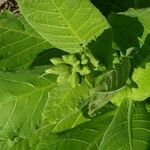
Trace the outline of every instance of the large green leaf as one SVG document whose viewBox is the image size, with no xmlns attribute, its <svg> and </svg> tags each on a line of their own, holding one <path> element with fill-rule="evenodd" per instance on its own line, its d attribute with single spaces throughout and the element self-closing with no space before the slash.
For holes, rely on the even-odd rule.
<svg viewBox="0 0 150 150">
<path fill-rule="evenodd" d="M 4 145 L 6 143 L 14 144 L 22 138 L 28 138 L 39 129 L 43 127 L 53 125 L 53 129 L 52 132 L 56 132 L 64 130 L 69 128 L 73 128 L 79 124 L 84 122 L 88 120 L 83 115 L 81 109 L 85 102 L 88 96 L 88 91 L 89 91 L 88 87 L 86 83 L 81 84 L 81 86 L 77 86 L 74 90 L 70 84 L 62 85 L 56 85 L 56 79 L 54 76 L 50 76 L 47 78 L 37 75 L 37 73 L 7 73 L 1 72 L 0 75 L 0 141 L 3 141 Z"/>
<path fill-rule="evenodd" d="M 40 128 L 41 126 L 42 113 L 45 107 L 46 103 L 48 99 L 48 91 L 50 91 L 55 85 L 55 79 L 52 75 L 49 79 L 33 74 L 25 73 L 8 73 L 0 72 L 0 141 L 11 143 L 15 143 L 17 141 L 21 138 L 26 138 L 33 134 L 36 130 Z"/>
<path fill-rule="evenodd" d="M 55 126 L 52 131 L 55 132 L 61 131 L 66 129 L 75 127 L 76 126 L 81 123 L 86 121 L 85 117 L 83 117 L 81 110 L 82 108 L 86 103 L 88 99 L 89 95 L 89 86 L 85 83 L 87 82 L 83 82 L 80 86 L 77 86 L 74 88 L 69 84 L 66 83 L 62 85 L 60 85 L 54 88 L 50 91 L 49 95 L 49 99 L 45 108 L 45 112 L 44 110 L 43 115 L 44 123 L 47 124 L 52 125 L 50 124 L 55 124 Z"/>
<path fill-rule="evenodd" d="M 122 57 L 122 63 L 115 63 L 114 65 L 114 69 L 103 74 L 99 76 L 96 80 L 95 88 L 94 89 L 91 93 L 92 100 L 89 106 L 89 114 L 91 114 L 91 115 L 98 109 L 102 107 L 107 103 L 113 99 L 116 94 L 117 94 L 123 90 L 126 86 L 126 83 L 129 76 L 131 67 L 130 65 L 130 61 L 128 57 Z"/>
<path fill-rule="evenodd" d="M 124 100 L 120 107 L 119 107 L 117 112 L 113 120 L 105 133 L 103 138 L 100 144 L 99 149 L 100 150 L 147 150 L 150 148 L 150 114 L 148 113 L 144 102 L 135 102 L 131 100 Z"/>
<path fill-rule="evenodd" d="M 84 149 L 91 150 L 97 150 L 99 143 L 103 136 L 114 115 L 116 108 L 114 105 L 107 105 L 100 111 L 101 115 L 96 116 L 98 117 L 93 118 L 89 121 L 82 124 L 72 129 L 58 133 L 51 133 L 51 132 L 55 126 L 55 125 L 48 126 L 43 128 L 39 129 L 37 133 L 32 136 L 28 139 L 20 139 L 13 145 L 8 145 L 8 143 L 1 143 L 0 141 L 0 146 L 1 150 L 48 150 L 46 149 L 55 150 L 55 149 L 60 150 L 64 149 L 66 150 L 70 150 L 70 147 L 74 149 L 75 150 L 80 150 Z"/>
<path fill-rule="evenodd" d="M 102 111 L 100 116 L 99 114 L 97 117 L 91 119 L 91 120 L 80 125 L 75 128 L 63 132 L 57 133 L 50 133 L 50 129 L 47 129 L 41 132 L 38 144 L 36 150 L 71 150 L 69 149 L 76 150 L 97 150 L 98 148 L 99 142 L 103 136 L 108 126 L 111 121 L 115 111 L 115 107 L 111 105 L 107 105 Z"/>
<path fill-rule="evenodd" d="M 18 0 L 22 14 L 24 15 L 26 19 L 34 28 L 38 33 L 44 37 L 44 38 L 55 46 L 66 51 L 71 52 L 71 53 L 80 51 L 82 48 L 82 44 L 85 44 L 99 35 L 104 31 L 104 29 L 108 28 L 109 26 L 106 20 L 98 10 L 91 4 L 90 0 L 56 0 L 43 0 L 45 1 L 37 0 L 38 1 L 32 0 Z"/>
<path fill-rule="evenodd" d="M 13 16 L 11 13 L 7 12 L 8 13 L 4 12 L 6 13 L 0 14 L 0 70 L 16 70 L 24 68 L 28 68 L 35 58 L 36 58 L 37 54 L 41 52 L 46 49 L 52 49 L 53 47 L 34 31 L 34 29 L 26 22 L 22 16 L 16 17 L 18 16 Z"/>
</svg>

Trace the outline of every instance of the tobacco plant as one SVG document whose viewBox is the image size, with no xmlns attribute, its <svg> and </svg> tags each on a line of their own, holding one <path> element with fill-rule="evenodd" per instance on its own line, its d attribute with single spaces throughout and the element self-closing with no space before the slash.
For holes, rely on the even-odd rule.
<svg viewBox="0 0 150 150">
<path fill-rule="evenodd" d="M 19 15 L 14 15 L 10 12 L 6 11 L 0 14 L 0 118 L 0 150 L 150 150 L 150 103 L 149 99 L 150 95 L 150 0 L 145 0 L 141 1 L 137 0 L 129 1 L 113 0 L 115 1 L 105 0 L 17 0 L 21 14 Z"/>
</svg>

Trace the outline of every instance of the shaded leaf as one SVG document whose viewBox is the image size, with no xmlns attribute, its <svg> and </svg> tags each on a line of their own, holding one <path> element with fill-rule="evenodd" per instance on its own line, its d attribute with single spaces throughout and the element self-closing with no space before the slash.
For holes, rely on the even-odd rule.
<svg viewBox="0 0 150 150">
<path fill-rule="evenodd" d="M 150 56 L 150 49 L 149 51 L 150 43 L 150 21 L 149 23 L 150 15 L 150 9 L 148 8 L 146 9 L 142 9 L 138 10 L 130 9 L 126 12 L 122 13 L 114 14 L 116 13 L 111 14 L 108 18 L 108 20 L 112 27 L 114 32 L 114 39 L 117 44 L 123 53 L 125 53 L 127 49 L 131 47 L 135 47 L 137 49 L 135 52 L 134 56 L 135 56 L 134 60 L 134 64 L 136 67 L 140 65 L 143 61 L 147 60 Z"/>
<path fill-rule="evenodd" d="M 108 29 L 103 32 L 103 33 L 90 43 L 89 42 L 88 47 L 91 51 L 95 58 L 97 58 L 97 60 L 101 61 L 99 62 L 107 66 L 108 67 L 112 67 L 113 56 L 112 41 L 112 30 L 110 29 Z"/>
<path fill-rule="evenodd" d="M 123 0 L 91 0 L 94 4 L 103 14 L 107 16 L 108 15 L 112 12 L 119 12 L 128 10 L 130 8 L 141 8 L 150 7 L 150 0 L 124 0 L 124 4 L 122 1 Z"/>
</svg>

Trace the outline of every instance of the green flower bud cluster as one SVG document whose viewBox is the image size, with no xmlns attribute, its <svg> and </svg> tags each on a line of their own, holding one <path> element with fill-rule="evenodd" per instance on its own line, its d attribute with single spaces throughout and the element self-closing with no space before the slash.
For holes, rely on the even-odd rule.
<svg viewBox="0 0 150 150">
<path fill-rule="evenodd" d="M 49 69 L 46 70 L 46 74 L 54 74 L 58 75 L 57 80 L 57 82 L 64 82 L 66 80 L 70 82 L 73 87 L 74 87 L 81 82 L 82 78 L 87 75 L 91 73 L 91 70 L 89 66 L 89 59 L 86 54 L 79 55 L 75 54 L 71 54 L 69 55 L 63 55 L 62 58 L 54 58 L 50 59 L 50 60 L 54 66 Z"/>
</svg>

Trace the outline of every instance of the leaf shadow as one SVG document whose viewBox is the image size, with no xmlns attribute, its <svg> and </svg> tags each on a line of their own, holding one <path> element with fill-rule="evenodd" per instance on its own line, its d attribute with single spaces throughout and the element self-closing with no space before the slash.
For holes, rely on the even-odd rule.
<svg viewBox="0 0 150 150">
<path fill-rule="evenodd" d="M 34 59 L 32 63 L 29 67 L 31 69 L 36 66 L 49 65 L 51 64 L 50 60 L 51 58 L 60 57 L 66 53 L 67 52 L 64 52 L 56 48 L 50 48 L 52 49 L 48 49 L 44 50 L 38 54 L 37 55 L 35 59 Z"/>
<path fill-rule="evenodd" d="M 92 53 L 100 62 L 101 63 L 107 66 L 107 67 L 112 66 L 113 56 L 112 41 L 112 30 L 111 28 L 107 28 L 109 29 L 104 30 L 104 32 L 94 40 L 92 41 L 88 44 L 88 48 L 90 49 Z"/>
<path fill-rule="evenodd" d="M 144 26 L 137 17 L 131 17 L 126 15 L 113 13 L 108 17 L 108 21 L 112 27 L 113 31 L 113 39 L 123 54 L 125 55 L 128 48 L 135 47 L 135 50 L 132 55 L 133 57 L 133 59 L 131 59 L 132 66 L 135 68 L 139 67 L 139 66 L 143 68 L 145 67 L 145 63 L 149 61 L 150 53 L 150 34 L 147 34 L 144 40 L 145 29 Z"/>
<path fill-rule="evenodd" d="M 108 22 L 109 22 L 113 29 L 113 38 L 115 42 L 122 52 L 124 54 L 125 54 L 127 49 L 131 47 L 141 48 L 140 47 L 139 38 L 141 38 L 143 34 L 144 30 L 143 24 L 139 21 L 137 17 L 132 17 L 121 14 L 116 14 L 112 13 L 108 18 Z"/>
<path fill-rule="evenodd" d="M 142 46 L 139 51 L 140 52 L 136 54 L 134 58 L 134 60 L 135 64 L 134 62 L 135 67 L 141 66 L 139 67 L 145 68 L 145 63 L 150 62 L 150 35 L 149 33 L 146 37 L 146 38 L 143 45 Z"/>
<path fill-rule="evenodd" d="M 112 12 L 122 12 L 128 10 L 130 8 L 143 8 L 150 7 L 150 0 L 125 0 L 125 2 L 122 2 L 122 0 L 91 0 L 91 1 L 95 6 L 96 7 L 103 13 L 103 15 L 107 16 Z"/>
</svg>

